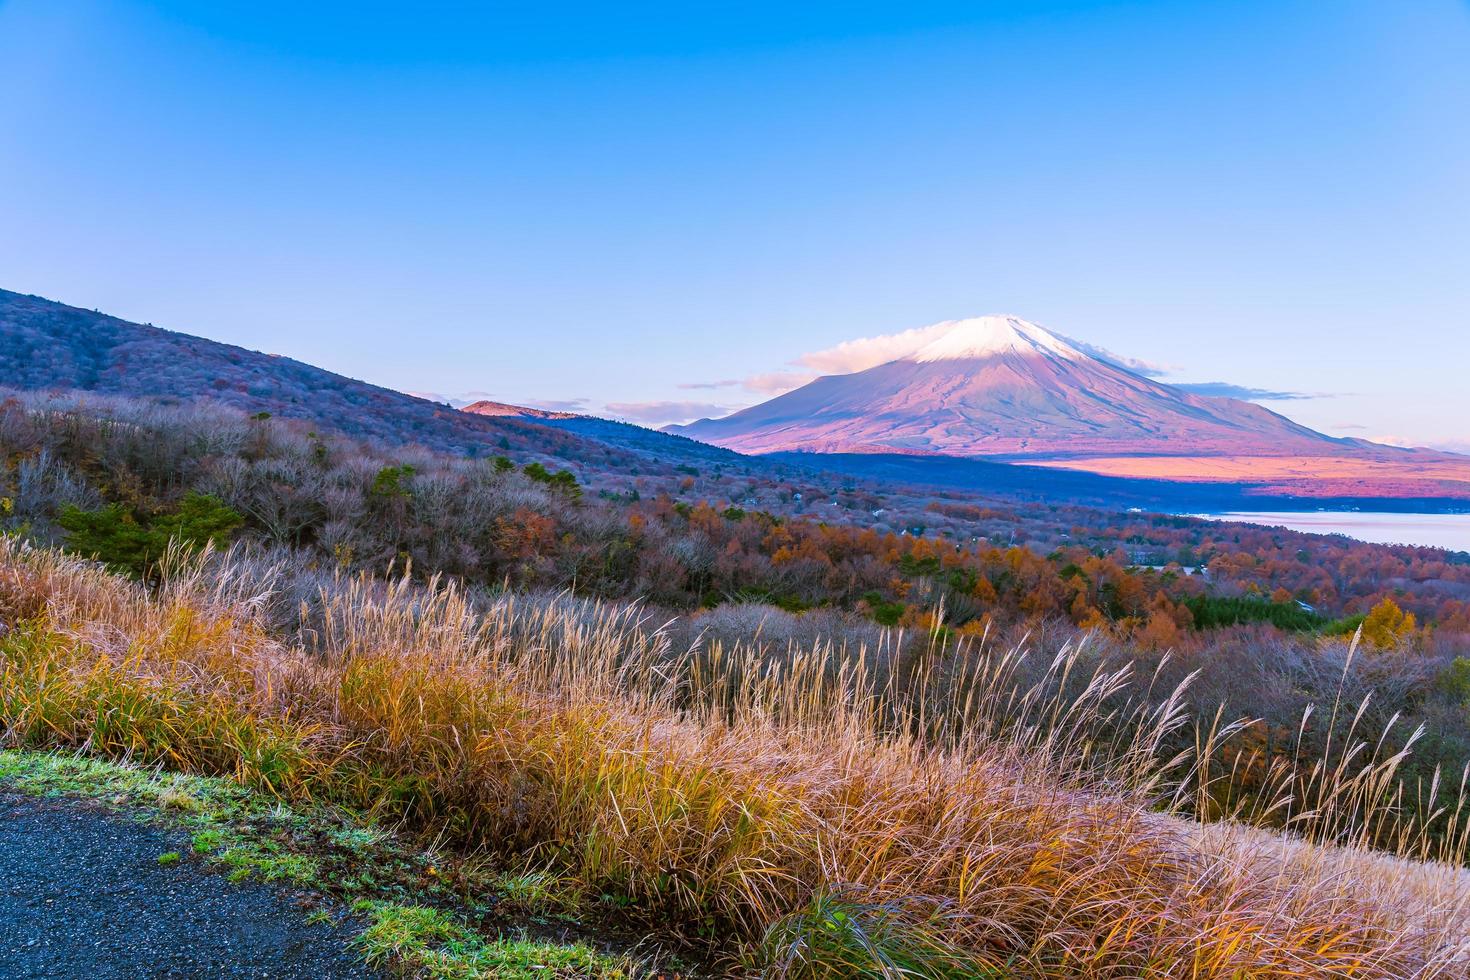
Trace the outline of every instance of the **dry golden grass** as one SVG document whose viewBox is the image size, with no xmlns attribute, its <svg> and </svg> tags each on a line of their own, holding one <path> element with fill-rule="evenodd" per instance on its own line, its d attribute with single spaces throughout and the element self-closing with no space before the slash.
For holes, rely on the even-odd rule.
<svg viewBox="0 0 1470 980">
<path fill-rule="evenodd" d="M 1396 941 L 1421 950 L 1418 976 L 1464 976 L 1470 968 L 1470 871 L 1452 863 L 1415 861 L 1360 846 L 1311 843 L 1289 835 L 1230 822 L 1184 825 L 1194 848 L 1231 866 L 1249 866 L 1268 871 L 1274 891 L 1286 892 L 1310 887 L 1319 897 L 1344 896 L 1357 901 L 1372 899 Z"/>
<path fill-rule="evenodd" d="M 1199 826 L 1157 811 L 1162 799 L 1189 795 L 1188 767 L 1159 767 L 1160 744 L 1182 722 L 1177 700 L 1121 697 L 1138 683 L 1123 669 L 1076 678 L 1077 658 L 1062 655 L 1039 685 L 1016 686 L 1019 651 L 977 653 L 965 674 L 938 676 L 919 663 L 903 677 L 874 678 L 862 656 L 818 648 L 771 661 L 737 649 L 691 662 L 667 650 L 631 608 L 503 599 L 478 612 L 452 584 L 354 581 L 323 597 L 305 646 L 284 643 L 261 626 L 258 571 L 232 559 L 175 563 L 156 594 L 75 560 L 0 539 L 0 621 L 15 624 L 0 644 L 0 745 L 67 748 L 230 777 L 287 797 L 324 799 L 402 819 L 490 854 L 549 867 L 591 896 L 616 895 L 633 915 L 721 934 L 752 969 L 784 976 L 1203 977 L 1436 977 L 1466 972 L 1465 882 L 1457 874 L 1349 848 Z M 1342 769 L 1340 799 L 1368 806 L 1384 763 Z M 1352 821 L 1343 815 L 1298 823 L 1307 832 L 1350 841 Z"/>
</svg>

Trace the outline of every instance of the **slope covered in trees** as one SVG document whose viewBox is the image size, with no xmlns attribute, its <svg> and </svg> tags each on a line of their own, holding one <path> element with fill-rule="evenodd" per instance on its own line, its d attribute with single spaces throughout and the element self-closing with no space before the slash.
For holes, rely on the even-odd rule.
<svg viewBox="0 0 1470 980">
<path fill-rule="evenodd" d="M 0 289 L 0 384 L 17 389 L 71 391 L 150 398 L 176 404 L 209 403 L 310 421 L 314 426 L 390 446 L 411 444 L 473 457 L 505 452 L 594 467 L 597 472 L 670 471 L 686 454 L 701 462 L 716 458 L 734 465 L 741 457 L 684 439 L 647 432 L 642 443 L 599 441 L 525 417 L 462 412 L 445 405 L 345 377 L 289 358 L 261 353 Z"/>
<path fill-rule="evenodd" d="M 571 588 L 608 597 L 640 597 L 685 610 L 756 597 L 796 610 L 820 607 L 884 609 L 883 618 L 910 623 L 942 601 L 951 626 L 1052 617 L 1127 632 L 1170 618 L 1187 632 L 1249 620 L 1302 626 L 1302 603 L 1315 611 L 1309 622 L 1362 613 L 1389 595 L 1424 622 L 1455 632 L 1470 625 L 1470 557 L 1159 515 L 1110 515 L 1084 508 L 959 497 L 935 499 L 893 490 L 823 485 L 819 474 L 798 482 L 681 467 L 620 478 L 619 489 L 586 487 L 583 473 L 517 454 L 470 458 L 410 447 L 391 449 L 318 432 L 307 424 L 205 406 L 173 407 L 129 400 L 21 395 L 0 403 L 0 496 L 4 526 L 105 557 L 137 573 L 170 534 L 196 539 L 237 526 L 260 543 L 303 549 L 354 571 L 410 561 L 418 570 L 531 587 Z M 1228 612 L 1189 604 L 1207 596 L 1265 604 L 1267 613 Z M 210 500 L 239 516 L 233 524 Z"/>
</svg>

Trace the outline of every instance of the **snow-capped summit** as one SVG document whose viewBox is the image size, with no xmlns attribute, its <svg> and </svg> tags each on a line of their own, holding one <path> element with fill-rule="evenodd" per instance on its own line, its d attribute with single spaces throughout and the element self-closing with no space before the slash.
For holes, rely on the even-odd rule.
<svg viewBox="0 0 1470 980">
<path fill-rule="evenodd" d="M 1049 354 L 1078 360 L 1087 356 L 1062 338 L 1029 321 L 1011 315 L 989 315 L 967 319 L 947 321 L 924 329 L 924 335 L 939 335 L 906 358 L 919 363 L 945 360 L 975 359 L 1004 353 Z"/>
</svg>

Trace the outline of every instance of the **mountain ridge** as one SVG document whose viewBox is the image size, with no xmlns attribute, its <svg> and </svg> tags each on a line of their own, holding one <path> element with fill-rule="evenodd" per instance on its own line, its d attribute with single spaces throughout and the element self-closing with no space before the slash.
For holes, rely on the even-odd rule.
<svg viewBox="0 0 1470 980">
<path fill-rule="evenodd" d="M 1271 455 L 1320 455 L 1353 443 L 1321 434 L 1257 405 L 1236 399 L 1198 395 L 1152 380 L 1083 350 L 1058 335 L 1017 317 L 996 316 L 944 322 L 949 328 L 916 349 L 885 363 L 850 374 L 828 375 L 768 401 L 717 420 L 707 419 L 667 429 L 748 453 L 805 450 L 831 452 L 928 452 L 961 456 L 1111 455 L 1143 449 L 1168 455 L 1253 451 Z"/>
<path fill-rule="evenodd" d="M 600 469 L 626 473 L 673 468 L 683 459 L 704 460 L 727 451 L 649 430 L 638 438 L 602 439 L 596 431 L 578 432 L 579 418 L 537 417 L 538 411 L 511 405 L 496 413 L 462 411 L 435 401 L 347 377 L 310 364 L 69 305 L 38 296 L 0 289 L 0 386 L 24 390 L 54 390 L 148 398 L 163 404 L 205 401 L 222 404 L 250 413 L 263 412 L 324 426 L 353 437 L 393 446 L 418 444 L 432 450 L 467 455 L 491 455 L 506 452 L 579 468 L 594 460 Z"/>
<path fill-rule="evenodd" d="M 459 411 L 476 415 L 499 418 L 521 418 L 539 420 L 567 420 L 582 417 L 577 413 L 543 409 L 500 402 L 486 399 L 482 399 L 459 407 Z"/>
<path fill-rule="evenodd" d="M 909 346 L 884 363 L 847 374 L 826 375 L 796 389 L 730 415 L 664 429 L 744 453 L 892 454 L 982 459 L 1078 469 L 1106 475 L 1191 482 L 1256 482 L 1280 491 L 1315 496 L 1357 496 L 1380 484 L 1391 493 L 1470 493 L 1470 458 L 1428 449 L 1405 449 L 1323 434 L 1257 404 L 1228 397 L 1198 394 L 1146 377 L 1072 340 L 1015 316 L 1001 315 L 946 321 L 900 334 Z"/>
</svg>

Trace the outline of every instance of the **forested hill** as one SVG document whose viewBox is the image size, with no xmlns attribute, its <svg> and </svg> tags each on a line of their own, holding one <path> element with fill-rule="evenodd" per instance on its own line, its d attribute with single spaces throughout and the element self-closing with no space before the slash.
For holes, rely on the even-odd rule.
<svg viewBox="0 0 1470 980">
<path fill-rule="evenodd" d="M 602 471 L 643 472 L 676 466 L 687 453 L 707 464 L 713 454 L 732 465 L 743 460 L 737 454 L 650 431 L 644 440 L 608 439 L 519 418 L 476 415 L 400 392 L 348 378 L 302 362 L 137 323 L 0 288 L 0 385 L 31 390 L 67 389 L 183 403 L 211 401 L 245 410 L 304 420 L 389 446 L 418 444 L 437 451 L 477 456 L 506 452 Z"/>
</svg>

